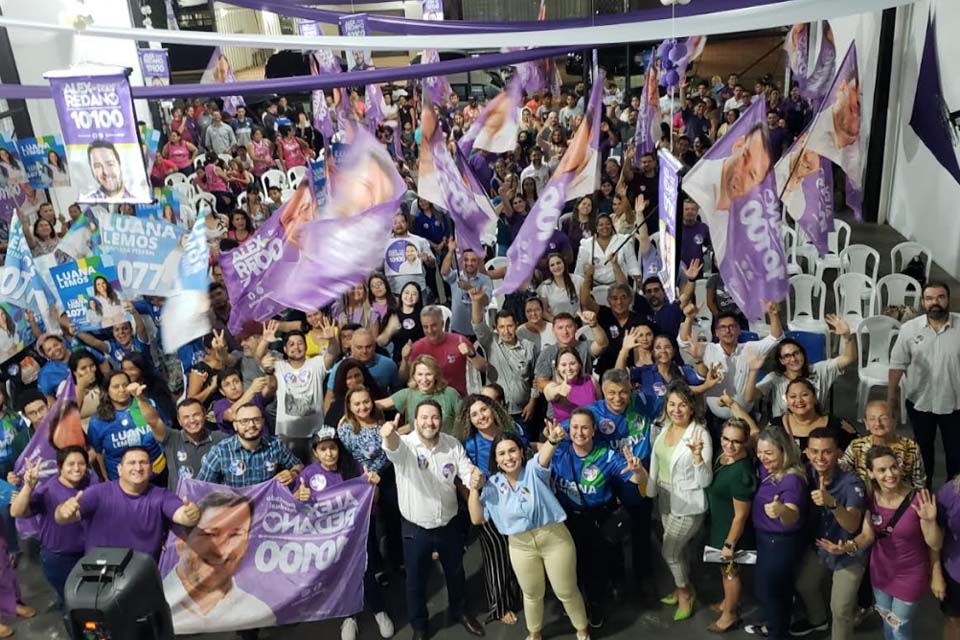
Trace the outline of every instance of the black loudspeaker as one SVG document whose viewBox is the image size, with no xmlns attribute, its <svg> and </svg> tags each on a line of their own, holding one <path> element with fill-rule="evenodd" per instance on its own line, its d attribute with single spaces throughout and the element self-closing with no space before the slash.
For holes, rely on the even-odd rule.
<svg viewBox="0 0 960 640">
<path fill-rule="evenodd" d="M 70 573 L 65 584 L 65 624 L 73 640 L 173 640 L 175 636 L 169 606 L 164 596 L 161 579 L 155 561 L 148 555 L 125 548 L 95 548 L 84 556 Z"/>
</svg>

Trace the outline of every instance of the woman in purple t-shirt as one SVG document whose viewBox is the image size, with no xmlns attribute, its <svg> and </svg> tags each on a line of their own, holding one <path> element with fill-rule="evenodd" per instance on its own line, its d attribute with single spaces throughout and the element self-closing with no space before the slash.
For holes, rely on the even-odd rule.
<svg viewBox="0 0 960 640">
<path fill-rule="evenodd" d="M 940 551 L 943 543 L 943 534 L 937 523 L 937 503 L 928 490 L 915 491 L 902 472 L 897 454 L 887 446 L 876 446 L 867 451 L 866 464 L 872 487 L 872 494 L 860 534 L 843 544 L 820 543 L 821 547 L 834 554 L 853 553 L 872 545 L 870 553 L 870 577 L 877 610 L 883 620 L 885 640 L 912 640 L 912 622 L 923 596 L 930 588 L 939 598 L 943 596 L 944 586 L 940 572 L 931 580 L 930 551 Z"/>
<path fill-rule="evenodd" d="M 757 557 L 755 585 L 756 595 L 767 615 L 766 624 L 746 625 L 747 632 L 778 640 L 788 639 L 794 580 L 799 555 L 804 543 L 802 532 L 807 501 L 806 477 L 798 448 L 782 428 L 768 428 L 759 433 L 756 449 L 760 466 L 758 472 L 758 486 L 751 508 L 751 517 L 756 535 Z"/>
<path fill-rule="evenodd" d="M 301 471 L 293 489 L 295 497 L 302 502 L 310 502 L 318 499 L 321 493 L 342 483 L 360 476 L 360 469 L 338 437 L 335 429 L 324 425 L 311 437 L 311 449 L 316 460 Z M 393 623 L 386 611 L 384 595 L 375 575 L 377 570 L 369 561 L 364 576 L 364 598 L 367 608 L 373 611 L 382 637 L 389 638 L 395 633 Z M 356 637 L 358 628 L 355 616 L 351 616 L 343 620 L 341 631 L 342 637 Z M 367 544 L 368 558 L 378 557 L 377 544 L 377 537 L 368 533 Z M 381 479 L 377 473 L 364 467 L 363 474 L 371 484 L 377 485 Z M 370 532 L 376 531 L 371 520 Z"/>
</svg>

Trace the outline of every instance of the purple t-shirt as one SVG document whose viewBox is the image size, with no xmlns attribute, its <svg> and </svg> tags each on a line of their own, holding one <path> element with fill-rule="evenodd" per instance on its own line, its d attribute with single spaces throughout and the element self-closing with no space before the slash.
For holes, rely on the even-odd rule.
<svg viewBox="0 0 960 640">
<path fill-rule="evenodd" d="M 889 535 L 882 533 L 896 512 L 896 508 L 879 507 L 874 497 L 870 504 L 871 523 L 877 538 L 871 549 L 870 564 L 870 576 L 873 587 L 893 597 L 908 603 L 918 602 L 929 589 L 931 571 L 927 546 L 922 534 L 919 516 L 913 508 L 907 508 Z M 918 504 L 918 495 L 913 497 L 913 505 Z"/>
<path fill-rule="evenodd" d="M 134 496 L 124 493 L 117 480 L 95 485 L 84 491 L 80 499 L 80 507 L 82 522 L 86 528 L 85 552 L 97 547 L 126 547 L 148 554 L 158 560 L 167 530 L 175 512 L 183 505 L 182 500 L 173 492 L 151 485 L 141 494 Z"/>
<path fill-rule="evenodd" d="M 753 500 L 751 517 L 753 522 L 755 531 L 763 533 L 772 533 L 777 534 L 794 533 L 803 527 L 804 517 L 808 497 L 804 479 L 795 473 L 786 474 L 777 482 L 764 467 L 760 466 L 758 474 L 759 480 L 758 488 Z M 778 494 L 781 503 L 790 503 L 799 506 L 800 517 L 795 524 L 787 527 L 778 519 L 772 519 L 767 516 L 763 506 L 771 502 Z"/>
<path fill-rule="evenodd" d="M 705 247 L 710 245 L 711 241 L 708 226 L 704 223 L 699 221 L 690 226 L 682 225 L 680 255 L 682 263 L 689 265 L 695 259 L 702 261 Z"/>
<path fill-rule="evenodd" d="M 232 421 L 227 421 L 222 418 L 224 414 L 234 403 L 226 398 L 220 398 L 213 403 L 213 412 L 218 425 L 218 429 L 232 436 L 235 432 Z M 265 408 L 266 404 L 265 400 L 260 393 L 256 393 L 250 401 L 250 403 L 259 407 L 262 414 L 266 414 Z"/>
<path fill-rule="evenodd" d="M 294 491 L 298 491 L 300 486 L 301 478 L 310 490 L 310 501 L 316 500 L 320 493 L 330 488 L 338 486 L 343 480 L 339 472 L 326 470 L 319 462 L 314 462 L 303 469 L 294 483 L 292 487 Z M 351 459 L 341 462 L 341 464 L 355 465 L 355 462 Z"/>
<path fill-rule="evenodd" d="M 941 557 L 947 572 L 954 581 L 960 582 L 960 493 L 954 480 L 948 480 L 939 490 L 936 495 L 938 516 L 939 523 L 944 532 L 944 539 Z"/>
<path fill-rule="evenodd" d="M 49 552 L 61 554 L 74 554 L 84 552 L 85 533 L 83 524 L 79 522 L 66 525 L 57 525 L 54 515 L 57 507 L 81 490 L 85 491 L 89 483 L 88 477 L 84 477 L 78 489 L 73 489 L 62 484 L 57 475 L 40 483 L 31 495 L 29 505 L 31 513 L 40 516 L 40 528 L 39 537 L 42 548 Z"/>
</svg>

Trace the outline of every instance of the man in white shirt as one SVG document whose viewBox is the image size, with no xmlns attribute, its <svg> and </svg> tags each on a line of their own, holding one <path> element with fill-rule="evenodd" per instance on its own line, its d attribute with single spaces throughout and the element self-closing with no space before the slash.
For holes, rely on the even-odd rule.
<svg viewBox="0 0 960 640">
<path fill-rule="evenodd" d="M 465 613 L 465 576 L 463 566 L 463 539 L 454 520 L 458 510 L 455 483 L 456 476 L 467 486 L 474 468 L 470 462 L 463 447 L 457 439 L 441 432 L 441 407 L 436 401 L 427 399 L 416 406 L 413 432 L 400 437 L 396 430 L 399 418 L 384 425 L 381 431 L 384 452 L 394 465 L 397 480 L 399 509 L 402 516 L 403 551 L 406 568 L 406 598 L 414 640 L 424 640 L 427 636 L 428 613 L 426 603 L 426 586 L 432 563 L 431 555 L 435 550 L 439 555 L 447 585 L 448 601 L 448 619 L 460 622 L 469 633 L 476 636 L 484 635 L 484 628 L 473 616 Z"/>
<path fill-rule="evenodd" d="M 751 102 L 742 85 L 738 84 L 734 87 L 734 95 L 725 101 L 723 111 L 726 112 L 735 109 L 741 112 L 741 113 L 750 106 Z"/>
<path fill-rule="evenodd" d="M 923 288 L 921 296 L 925 314 L 903 323 L 891 353 L 888 377 L 888 407 L 894 424 L 898 424 L 900 415 L 900 384 L 902 380 L 906 399 L 906 407 L 927 473 L 927 487 L 930 488 L 935 470 L 935 442 L 938 425 L 940 430 L 945 453 L 947 478 L 954 478 L 960 471 L 960 314 L 950 312 L 949 287 L 943 282 L 929 281 Z"/>
<path fill-rule="evenodd" d="M 543 163 L 543 153 L 539 148 L 535 147 L 530 151 L 530 164 L 522 170 L 520 177 L 521 186 L 525 178 L 531 178 L 535 181 L 538 194 L 542 192 L 550 176 L 550 171 L 546 164 Z"/>
<path fill-rule="evenodd" d="M 246 556 L 253 517 L 253 503 L 248 497 L 227 491 L 215 491 L 202 498 L 198 504 L 201 514 L 200 520 L 184 539 L 177 540 L 176 547 L 179 558 L 177 565 L 164 579 L 164 594 L 170 604 L 175 633 L 180 634 L 201 633 L 275 626 L 276 616 L 267 603 L 237 587 L 235 576 Z"/>
</svg>

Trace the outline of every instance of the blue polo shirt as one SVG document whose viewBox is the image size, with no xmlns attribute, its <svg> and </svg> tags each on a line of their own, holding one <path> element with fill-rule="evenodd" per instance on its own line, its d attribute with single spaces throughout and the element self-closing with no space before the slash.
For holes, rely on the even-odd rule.
<svg viewBox="0 0 960 640">
<path fill-rule="evenodd" d="M 398 368 L 395 362 L 391 359 L 375 353 L 372 359 L 365 366 L 382 390 L 387 393 L 391 393 L 399 387 L 398 376 Z M 335 363 L 328 376 L 326 389 L 333 391 L 336 372 L 342 361 Z"/>
<path fill-rule="evenodd" d="M 610 503 L 618 489 L 631 487 L 639 494 L 637 486 L 629 482 L 631 472 L 626 469 L 626 461 L 621 454 L 596 441 L 593 450 L 585 456 L 578 456 L 569 441 L 564 440 L 559 446 L 552 461 L 551 469 L 556 495 L 561 505 L 566 509 L 581 511 L 585 508 L 601 507 Z"/>
<path fill-rule="evenodd" d="M 533 458 L 522 469 L 514 489 L 502 473 L 494 474 L 483 488 L 480 498 L 486 520 L 492 520 L 498 531 L 504 535 L 515 535 L 551 524 L 563 522 L 567 516 L 557 498 L 550 490 L 551 469 L 541 466 L 537 457 Z"/>
<path fill-rule="evenodd" d="M 38 387 L 41 392 L 48 396 L 56 396 L 57 389 L 61 382 L 65 381 L 69 373 L 68 363 L 59 361 L 49 360 L 41 367 L 38 377 Z"/>
<path fill-rule="evenodd" d="M 630 368 L 631 382 L 635 385 L 639 385 L 640 390 L 646 399 L 652 401 L 654 405 L 651 415 L 653 419 L 662 413 L 665 395 L 668 384 L 664 379 L 657 366 L 653 364 Z M 692 367 L 682 365 L 680 369 L 684 379 L 688 385 L 702 385 L 703 380 Z"/>
<path fill-rule="evenodd" d="M 489 440 L 476 431 L 472 436 L 468 437 L 463 443 L 464 448 L 470 461 L 484 473 L 484 475 L 489 475 L 488 471 L 490 468 L 489 463 L 491 452 L 492 440 Z M 519 437 L 523 445 L 524 450 L 527 450 L 531 447 L 526 435 L 519 428 L 514 433 Z"/>
<path fill-rule="evenodd" d="M 866 503 L 865 486 L 855 471 L 846 471 L 837 466 L 834 471 L 831 481 L 826 485 L 826 489 L 836 500 L 839 506 L 864 509 Z M 811 501 L 810 512 L 815 540 L 823 538 L 833 541 L 846 541 L 854 538 L 858 532 L 849 533 L 837 522 L 834 511 L 823 507 L 816 507 Z M 862 560 L 859 553 L 851 556 L 845 554 L 839 556 L 830 554 L 817 547 L 817 553 L 822 562 L 832 570 L 840 569 Z M 820 479 L 815 470 L 811 469 L 811 481 L 809 487 L 811 491 L 816 490 L 819 486 Z"/>
</svg>

